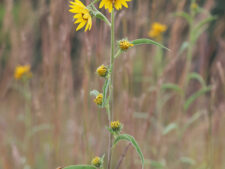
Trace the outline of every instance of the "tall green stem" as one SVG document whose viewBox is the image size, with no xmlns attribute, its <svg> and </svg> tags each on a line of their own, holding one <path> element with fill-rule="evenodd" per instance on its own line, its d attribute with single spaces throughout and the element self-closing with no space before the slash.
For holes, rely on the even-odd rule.
<svg viewBox="0 0 225 169">
<path fill-rule="evenodd" d="M 109 126 L 110 128 L 110 124 L 113 118 L 113 108 L 112 110 L 113 104 L 113 73 L 114 57 L 114 50 L 115 44 L 114 21 L 114 10 L 113 8 L 111 15 L 111 48 L 110 65 L 110 74 L 109 91 L 109 100 L 108 104 L 109 108 L 108 110 L 109 118 L 108 116 L 109 122 Z M 108 169 L 111 169 L 111 159 L 112 149 L 111 151 L 112 143 L 112 135 L 109 131 L 109 137 L 108 154 Z"/>
</svg>

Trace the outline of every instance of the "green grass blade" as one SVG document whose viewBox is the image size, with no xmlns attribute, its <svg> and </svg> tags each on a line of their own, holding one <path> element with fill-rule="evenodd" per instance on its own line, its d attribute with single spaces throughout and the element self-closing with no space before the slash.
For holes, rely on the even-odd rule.
<svg viewBox="0 0 225 169">
<path fill-rule="evenodd" d="M 175 123 L 170 123 L 168 126 L 167 125 L 163 131 L 163 135 L 166 135 L 167 134 L 173 130 L 177 129 L 178 127 L 179 126 Z"/>
<path fill-rule="evenodd" d="M 198 31 L 200 29 L 205 25 L 208 23 L 209 23 L 217 18 L 218 17 L 212 16 L 209 17 L 199 22 L 195 28 L 194 31 Z"/>
<path fill-rule="evenodd" d="M 192 19 L 190 15 L 188 13 L 184 12 L 179 12 L 174 14 L 176 15 L 174 16 L 184 17 L 182 18 L 186 19 L 186 21 L 190 24 Z"/>
<path fill-rule="evenodd" d="M 199 83 L 203 86 L 201 87 L 206 87 L 206 84 L 204 80 L 200 74 L 193 72 L 194 73 L 190 73 L 188 76 L 188 81 L 191 79 L 195 79 L 199 81 Z"/>
<path fill-rule="evenodd" d="M 139 156 L 141 160 L 142 164 L 142 169 L 144 168 L 144 157 L 140 148 L 138 144 L 134 138 L 134 137 L 127 134 L 122 134 L 117 137 L 116 138 L 114 141 L 113 146 L 117 144 L 120 140 L 124 140 L 128 141 L 132 144 Z"/>
<path fill-rule="evenodd" d="M 161 87 L 161 89 L 166 90 L 172 90 L 182 95 L 183 94 L 183 90 L 177 85 L 172 83 L 165 83 L 167 84 L 163 84 Z"/>
<path fill-rule="evenodd" d="M 96 167 L 89 165 L 73 165 L 65 167 L 62 169 L 96 169 Z"/>
<path fill-rule="evenodd" d="M 211 89 L 211 87 L 205 87 L 201 89 L 192 95 L 188 98 L 184 105 L 184 110 L 186 111 L 195 100 L 202 95 L 210 91 Z"/>
<path fill-rule="evenodd" d="M 131 44 L 136 45 L 148 44 L 157 46 L 165 49 L 169 50 L 169 49 L 157 42 L 150 39 L 137 39 L 132 41 L 131 40 Z"/>
</svg>

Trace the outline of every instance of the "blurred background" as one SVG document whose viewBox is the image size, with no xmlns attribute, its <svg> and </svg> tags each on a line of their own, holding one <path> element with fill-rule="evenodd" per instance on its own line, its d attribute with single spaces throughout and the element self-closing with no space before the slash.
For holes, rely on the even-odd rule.
<svg viewBox="0 0 225 169">
<path fill-rule="evenodd" d="M 0 0 L 0 153 L 0 169 L 26 169 L 53 168 L 75 164 L 90 164 L 91 159 L 96 155 L 101 155 L 106 152 L 107 144 L 107 115 L 104 110 L 97 107 L 89 93 L 93 89 L 101 90 L 104 80 L 96 75 L 96 68 L 102 64 L 109 65 L 110 33 L 109 27 L 101 21 L 93 19 L 93 26 L 90 32 L 80 31 L 76 33 L 72 15 L 68 11 L 69 0 Z M 171 50 L 169 51 L 160 49 L 154 46 L 138 46 L 122 54 L 115 62 L 114 89 L 114 118 L 120 120 L 124 125 L 123 131 L 134 136 L 142 149 L 145 159 L 145 169 L 225 169 L 225 112 L 225 49 L 225 0 L 197 0 L 201 12 L 194 17 L 193 25 L 197 25 L 212 15 L 217 17 L 205 22 L 190 49 L 190 27 L 182 12 L 190 13 L 190 0 L 133 0 L 129 3 L 129 8 L 116 12 L 116 40 L 126 37 L 130 40 L 141 38 L 147 38 L 152 24 L 158 22 L 166 25 L 167 29 L 160 41 Z M 14 79 L 14 70 L 19 65 L 31 65 L 32 78 L 25 82 Z M 131 146 L 121 167 L 133 169 L 141 167 L 141 162 Z M 121 142 L 114 151 L 112 164 L 114 168 L 127 143 Z M 82 0 L 83 4 L 88 4 L 91 0 Z M 104 10 L 100 10 L 109 17 L 109 13 Z"/>
</svg>

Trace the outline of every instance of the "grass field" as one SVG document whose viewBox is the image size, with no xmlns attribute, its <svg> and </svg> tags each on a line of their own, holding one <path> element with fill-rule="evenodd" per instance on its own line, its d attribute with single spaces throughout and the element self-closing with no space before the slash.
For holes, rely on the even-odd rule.
<svg viewBox="0 0 225 169">
<path fill-rule="evenodd" d="M 115 59 L 113 75 L 113 118 L 123 123 L 123 132 L 134 136 L 140 147 L 145 158 L 144 163 L 145 169 L 225 169 L 225 67 L 225 5 L 224 0 L 196 0 L 196 7 L 188 0 L 134 0 L 127 2 L 129 7 L 115 12 L 115 41 L 125 38 L 131 41 L 140 38 L 151 38 L 165 46 L 170 50 L 163 49 L 153 45 L 142 45 L 131 48 Z M 90 95 L 90 91 L 95 89 L 101 91 L 105 79 L 97 77 L 96 68 L 103 64 L 109 66 L 110 54 L 110 28 L 101 20 L 92 17 L 92 27 L 90 31 L 76 31 L 77 25 L 73 25 L 73 15 L 69 11 L 69 0 L 0 0 L 0 153 L 0 169 L 53 169 L 74 164 L 90 164 L 93 157 L 97 155 L 101 156 L 107 151 L 108 143 L 108 132 L 106 128 L 108 121 L 106 110 L 98 108 L 93 101 L 94 97 Z M 132 169 L 141 168 L 141 162 L 133 147 L 129 147 L 125 157 L 120 167 Z M 112 151 L 112 169 L 117 169 L 117 164 L 126 147 L 127 142 L 121 142 Z M 15 78 L 15 70 L 20 65 L 30 65 L 29 75 L 26 79 Z M 152 38 L 149 32 L 153 29 L 154 23 L 160 23 L 166 27 L 159 38 Z M 110 13 L 103 8 L 99 10 L 110 20 Z M 85 4 L 89 4 L 91 0 L 80 0 Z"/>
</svg>

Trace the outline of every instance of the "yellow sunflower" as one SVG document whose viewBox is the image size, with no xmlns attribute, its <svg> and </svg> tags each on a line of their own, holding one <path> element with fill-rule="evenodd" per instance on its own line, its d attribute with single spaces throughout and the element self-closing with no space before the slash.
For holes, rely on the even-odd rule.
<svg viewBox="0 0 225 169">
<path fill-rule="evenodd" d="M 80 30 L 82 28 L 86 25 L 85 29 L 85 33 L 88 29 L 90 30 L 92 26 L 92 18 L 89 11 L 83 3 L 79 0 L 74 0 L 76 1 L 70 1 L 70 5 L 68 5 L 72 8 L 68 11 L 76 14 L 73 16 L 75 20 L 74 24 L 79 24 L 77 28 L 76 27 L 76 31 Z"/>
<path fill-rule="evenodd" d="M 132 1 L 130 0 L 102 0 L 99 6 L 99 8 L 102 8 L 104 5 L 106 10 L 107 8 L 111 14 L 112 9 L 115 8 L 118 10 L 120 10 L 122 7 L 123 6 L 127 8 L 128 8 L 127 2 Z"/>
</svg>

